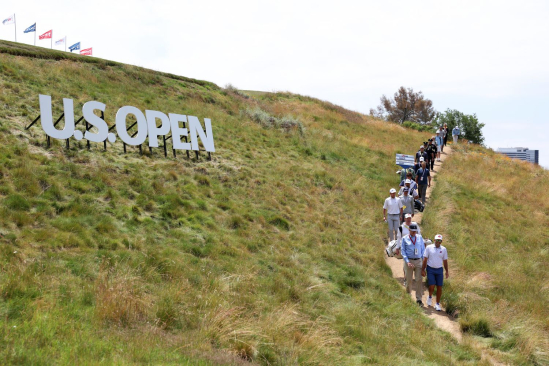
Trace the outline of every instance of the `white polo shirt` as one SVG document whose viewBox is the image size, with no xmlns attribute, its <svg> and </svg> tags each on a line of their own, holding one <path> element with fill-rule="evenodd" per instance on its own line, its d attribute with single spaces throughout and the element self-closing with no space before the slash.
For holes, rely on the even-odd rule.
<svg viewBox="0 0 549 366">
<path fill-rule="evenodd" d="M 427 258 L 427 265 L 432 268 L 436 268 L 437 269 L 443 267 L 443 260 L 447 260 L 448 256 L 446 248 L 442 245 L 437 249 L 435 244 L 431 244 L 426 247 L 424 255 L 424 258 Z"/>
<path fill-rule="evenodd" d="M 400 210 L 403 206 L 402 202 L 401 202 L 400 198 L 397 197 L 393 198 L 389 197 L 385 200 L 383 207 L 383 208 L 387 210 L 387 214 L 400 214 Z"/>
</svg>

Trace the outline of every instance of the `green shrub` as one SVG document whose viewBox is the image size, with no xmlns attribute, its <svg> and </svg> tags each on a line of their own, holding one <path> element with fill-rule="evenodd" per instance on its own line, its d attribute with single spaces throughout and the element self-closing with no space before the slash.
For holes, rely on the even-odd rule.
<svg viewBox="0 0 549 366">
<path fill-rule="evenodd" d="M 461 320 L 460 325 L 463 332 L 466 332 L 483 337 L 488 338 L 493 336 L 490 326 L 487 320 L 483 318 L 473 318 L 468 320 Z"/>
<path fill-rule="evenodd" d="M 23 196 L 16 194 L 14 194 L 7 197 L 4 202 L 7 207 L 13 210 L 29 210 L 31 206 L 27 199 L 26 200 Z"/>
</svg>

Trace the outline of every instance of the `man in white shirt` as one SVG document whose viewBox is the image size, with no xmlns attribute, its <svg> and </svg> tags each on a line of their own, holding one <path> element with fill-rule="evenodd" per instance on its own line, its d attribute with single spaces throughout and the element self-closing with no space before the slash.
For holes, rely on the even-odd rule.
<svg viewBox="0 0 549 366">
<path fill-rule="evenodd" d="M 383 213 L 384 221 L 388 223 L 389 233 L 389 237 L 390 241 L 394 240 L 396 236 L 395 233 L 398 232 L 398 228 L 400 224 L 400 218 L 402 215 L 403 209 L 403 205 L 400 199 L 396 195 L 396 191 L 393 187 L 390 190 L 390 197 L 385 200 L 383 207 Z"/>
<path fill-rule="evenodd" d="M 446 278 L 449 278 L 448 265 L 448 256 L 446 248 L 441 245 L 442 241 L 442 235 L 438 234 L 435 237 L 435 244 L 428 245 L 425 250 L 422 268 L 422 277 L 427 275 L 429 287 L 429 297 L 427 301 L 428 306 L 432 306 L 432 296 L 435 285 L 437 286 L 435 311 L 441 311 L 440 301 L 442 292 L 443 280 L 443 266 L 446 273 Z"/>
</svg>

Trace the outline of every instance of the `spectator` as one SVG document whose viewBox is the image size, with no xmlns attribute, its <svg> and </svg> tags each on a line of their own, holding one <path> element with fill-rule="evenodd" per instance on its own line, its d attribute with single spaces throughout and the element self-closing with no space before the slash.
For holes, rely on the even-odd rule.
<svg viewBox="0 0 549 366">
<path fill-rule="evenodd" d="M 452 133 L 453 139 L 453 143 L 456 144 L 458 143 L 458 138 L 461 132 L 460 131 L 459 127 L 457 125 L 453 128 Z"/>
<path fill-rule="evenodd" d="M 423 157 L 425 161 L 425 158 L 426 160 L 428 155 L 425 151 L 425 148 L 422 144 L 420 147 L 420 149 L 416 154 L 415 158 L 415 162 L 418 163 L 421 157 Z"/>
<path fill-rule="evenodd" d="M 404 189 L 407 188 L 409 189 L 409 193 L 413 198 L 417 198 L 418 197 L 417 188 L 417 184 L 414 180 L 410 179 L 406 179 L 404 182 L 404 186 L 400 189 L 398 194 L 399 196 L 403 195 Z"/>
<path fill-rule="evenodd" d="M 437 148 L 437 161 L 441 162 L 440 156 L 443 143 L 443 139 L 441 135 L 441 130 L 437 131 L 437 135 L 435 139 L 435 143 Z"/>
<path fill-rule="evenodd" d="M 385 200 L 383 207 L 383 213 L 384 221 L 388 222 L 389 236 L 390 242 L 396 238 L 396 233 L 400 224 L 400 218 L 402 215 L 403 210 L 403 206 L 401 201 L 396 195 L 396 191 L 393 187 L 390 190 L 390 197 Z"/>
<path fill-rule="evenodd" d="M 400 200 L 401 200 L 403 207 L 403 214 L 410 214 L 413 218 L 415 212 L 414 207 L 414 197 L 411 197 L 413 196 L 409 194 L 410 189 L 406 187 L 401 188 L 402 194 L 403 195 L 399 195 Z M 404 222 L 404 215 L 403 215 L 401 219 L 401 223 Z"/>
<path fill-rule="evenodd" d="M 401 255 L 402 238 L 410 234 L 409 228 L 411 224 L 415 224 L 418 230 L 417 233 L 421 234 L 420 228 L 416 222 L 412 221 L 412 214 L 404 214 L 405 220 L 399 227 L 397 238 L 396 255 Z M 407 262 L 403 261 L 403 270 L 405 281 L 404 279 L 404 284 L 406 287 L 406 263 Z"/>
<path fill-rule="evenodd" d="M 427 151 L 429 155 L 429 159 L 427 163 L 427 164 L 428 169 L 430 164 L 430 170 L 433 171 L 434 169 L 434 163 L 436 156 L 436 147 L 434 144 L 433 139 L 429 139 L 428 143 L 428 147 L 426 149 L 426 153 Z"/>
<path fill-rule="evenodd" d="M 422 166 L 423 167 L 418 170 L 416 178 L 417 184 L 418 186 L 419 196 L 421 199 L 423 204 L 425 204 L 426 195 L 427 187 L 431 187 L 431 178 L 429 169 L 426 166 L 425 162 L 423 162 Z"/>
<path fill-rule="evenodd" d="M 444 126 L 443 131 L 444 129 L 444 136 L 443 147 L 447 145 L 448 136 L 449 134 L 449 130 L 447 125 L 445 122 Z"/>
<path fill-rule="evenodd" d="M 417 172 L 421 167 L 421 163 L 424 162 L 424 157 L 420 157 L 418 162 L 414 165 L 414 168 L 413 166 L 415 173 L 416 171 L 416 181 L 417 179 Z"/>
<path fill-rule="evenodd" d="M 406 169 L 403 169 L 400 171 L 401 177 L 400 176 L 401 181 L 408 179 L 408 174 L 411 174 L 412 178 L 409 179 L 415 179 L 415 173 L 413 167 L 410 167 Z"/>
<path fill-rule="evenodd" d="M 443 266 L 446 273 L 446 278 L 449 278 L 448 265 L 448 256 L 446 248 L 441 245 L 442 241 L 442 235 L 439 234 L 435 236 L 435 244 L 428 245 L 425 250 L 422 268 L 422 276 L 427 275 L 429 290 L 429 296 L 427 302 L 428 307 L 432 305 L 432 295 L 436 284 L 437 289 L 435 311 L 441 311 L 440 301 L 442 293 L 443 281 Z"/>
<path fill-rule="evenodd" d="M 412 281 L 415 273 L 415 281 L 416 301 L 418 305 L 423 306 L 422 300 L 423 290 L 423 285 L 421 277 L 423 257 L 425 249 L 424 241 L 421 235 L 417 234 L 418 228 L 417 224 L 412 224 L 409 226 L 410 234 L 404 237 L 403 236 L 401 250 L 402 256 L 406 264 L 406 289 L 407 293 L 411 294 Z"/>
</svg>

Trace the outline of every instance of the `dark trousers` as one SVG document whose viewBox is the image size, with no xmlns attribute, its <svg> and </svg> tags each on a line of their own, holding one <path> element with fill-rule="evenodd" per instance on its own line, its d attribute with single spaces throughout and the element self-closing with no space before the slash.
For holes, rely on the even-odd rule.
<svg viewBox="0 0 549 366">
<path fill-rule="evenodd" d="M 434 169 L 434 165 L 435 159 L 433 158 L 431 159 L 427 162 L 427 165 L 428 167 L 430 163 L 430 170 L 433 170 Z"/>
<path fill-rule="evenodd" d="M 427 187 L 429 186 L 425 185 L 418 185 L 419 190 L 419 194 L 421 198 L 422 203 L 425 204 L 426 195 Z"/>
</svg>

